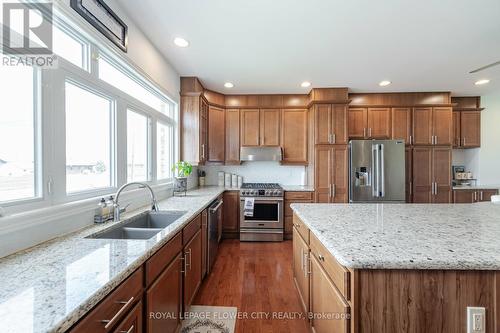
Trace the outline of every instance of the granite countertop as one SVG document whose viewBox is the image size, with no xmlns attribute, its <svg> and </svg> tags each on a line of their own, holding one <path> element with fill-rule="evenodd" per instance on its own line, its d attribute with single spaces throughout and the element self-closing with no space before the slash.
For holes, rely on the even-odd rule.
<svg viewBox="0 0 500 333">
<path fill-rule="evenodd" d="M 500 204 L 485 203 L 453 205 L 447 204 L 292 204 L 291 208 L 340 263 L 346 267 L 356 269 L 435 269 L 458 270 L 500 270 Z"/>
<path fill-rule="evenodd" d="M 282 185 L 283 188 L 286 193 L 286 191 L 295 192 L 314 192 L 314 188 L 312 186 L 306 185 Z"/>
<path fill-rule="evenodd" d="M 498 190 L 500 189 L 500 185 L 475 185 L 471 186 L 455 186 L 454 185 L 453 190 L 482 190 Z"/>
<path fill-rule="evenodd" d="M 188 212 L 174 223 L 149 240 L 84 239 L 85 237 L 117 225 L 113 223 L 90 226 L 77 232 L 46 242 L 27 250 L 11 255 L 0 260 L 0 332 L 8 333 L 62 332 L 68 329 L 143 263 L 226 189 L 212 186 L 189 191 L 185 197 L 172 197 L 159 202 L 160 210 L 180 210 Z M 123 221 L 148 209 L 144 208 L 123 215 Z"/>
</svg>

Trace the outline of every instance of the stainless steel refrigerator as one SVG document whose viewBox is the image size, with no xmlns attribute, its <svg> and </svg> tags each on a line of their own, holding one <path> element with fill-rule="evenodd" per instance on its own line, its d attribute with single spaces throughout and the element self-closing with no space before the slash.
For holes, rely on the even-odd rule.
<svg viewBox="0 0 500 333">
<path fill-rule="evenodd" d="M 405 202 L 405 143 L 401 140 L 352 140 L 349 144 L 349 157 L 350 161 L 349 168 L 350 176 L 349 201 L 353 203 L 374 202 Z"/>
</svg>

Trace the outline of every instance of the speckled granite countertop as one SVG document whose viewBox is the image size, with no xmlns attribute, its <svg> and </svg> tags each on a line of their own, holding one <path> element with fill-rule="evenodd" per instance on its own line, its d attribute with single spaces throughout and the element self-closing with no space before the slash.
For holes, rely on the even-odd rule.
<svg viewBox="0 0 500 333">
<path fill-rule="evenodd" d="M 111 224 L 91 226 L 75 233 L 49 241 L 27 250 L 0 259 L 0 332 L 9 333 L 63 332 L 75 323 L 179 231 L 194 217 L 206 207 L 219 195 L 224 192 L 225 188 L 213 187 L 206 187 L 186 192 L 186 197 L 174 197 L 161 201 L 159 205 L 161 210 L 177 210 L 188 211 L 180 219 L 149 240 L 85 239 L 85 237 L 115 225 Z M 124 214 L 124 219 L 142 212 L 146 209 Z"/>
<path fill-rule="evenodd" d="M 315 189 L 311 186 L 305 185 L 282 185 L 284 191 L 297 192 L 313 192 L 314 190 Z"/>
<path fill-rule="evenodd" d="M 293 210 L 340 263 L 346 267 L 357 269 L 436 269 L 459 270 L 500 270 L 500 204 L 485 203 L 455 205 L 449 204 L 350 204 L 291 204 Z"/>
</svg>

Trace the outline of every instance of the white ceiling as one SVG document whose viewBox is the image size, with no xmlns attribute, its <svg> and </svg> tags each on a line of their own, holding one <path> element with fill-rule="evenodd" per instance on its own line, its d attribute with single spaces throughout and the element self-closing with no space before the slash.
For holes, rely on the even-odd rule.
<svg viewBox="0 0 500 333">
<path fill-rule="evenodd" d="M 198 76 L 207 88 L 228 93 L 293 93 L 308 92 L 310 88 L 300 88 L 300 82 L 310 80 L 313 87 L 348 87 L 353 91 L 373 92 L 380 91 L 451 91 L 456 95 L 480 95 L 500 89 L 500 66 L 475 74 L 467 74 L 472 70 L 500 59 L 500 0 L 491 0 L 269 0 L 120 0 L 121 5 L 182 76 Z M 182 49 L 175 46 L 172 41 L 177 35 L 185 38 L 191 43 L 188 48 Z M 475 86 L 474 81 L 486 77 L 492 82 L 485 86 Z M 394 84 L 382 88 L 377 85 L 382 80 L 391 80 Z M 227 89 L 222 86 L 227 81 L 235 83 L 234 89 Z"/>
</svg>

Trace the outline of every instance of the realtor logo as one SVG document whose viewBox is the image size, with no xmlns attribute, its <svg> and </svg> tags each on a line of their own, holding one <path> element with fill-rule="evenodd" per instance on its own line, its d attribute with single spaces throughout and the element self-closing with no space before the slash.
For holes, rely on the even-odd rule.
<svg viewBox="0 0 500 333">
<path fill-rule="evenodd" d="M 52 22 L 52 3 L 3 3 L 3 46 L 4 53 L 14 55 L 51 55 L 53 43 Z"/>
</svg>

